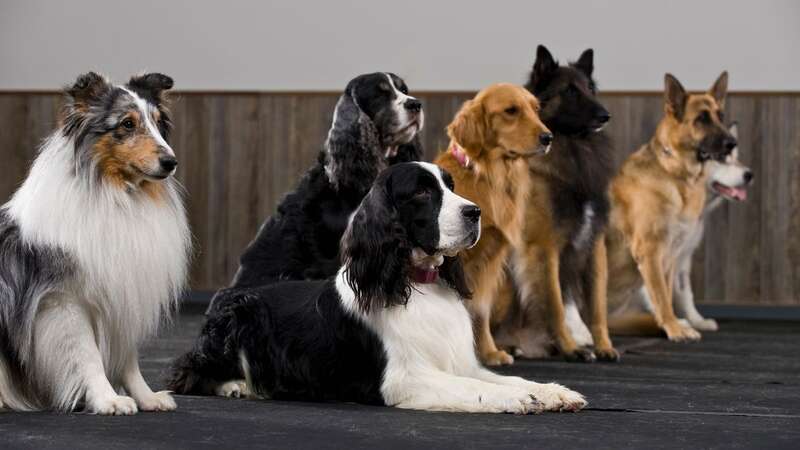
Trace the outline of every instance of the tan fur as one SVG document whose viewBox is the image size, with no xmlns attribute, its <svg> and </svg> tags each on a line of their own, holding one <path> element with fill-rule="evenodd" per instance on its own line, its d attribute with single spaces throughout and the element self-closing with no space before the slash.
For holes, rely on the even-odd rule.
<svg viewBox="0 0 800 450">
<path fill-rule="evenodd" d="M 700 335 L 697 331 L 679 322 L 674 313 L 672 305 L 672 290 L 675 267 L 676 252 L 687 233 L 697 223 L 705 203 L 706 193 L 704 164 L 698 161 L 696 146 L 710 130 L 724 126 L 721 122 L 720 111 L 723 107 L 727 85 L 727 74 L 723 73 L 708 93 L 688 95 L 671 74 L 666 77 L 665 114 L 651 140 L 626 160 L 610 187 L 611 211 L 607 239 L 609 276 L 608 299 L 612 314 L 627 314 L 626 307 L 643 283 L 653 303 L 655 321 L 672 341 L 699 340 Z M 709 112 L 713 123 L 703 127 L 696 125 L 696 118 L 705 111 Z M 613 328 L 614 324 L 627 323 L 625 331 L 631 333 L 630 324 L 637 322 L 614 317 L 612 321 L 612 331 L 623 331 Z M 650 325 L 640 321 L 643 333 L 651 330 Z"/>
<path fill-rule="evenodd" d="M 450 149 L 454 144 L 460 145 L 471 161 L 468 167 L 464 166 L 448 151 L 438 157 L 435 162 L 450 173 L 454 180 L 456 193 L 478 204 L 482 211 L 481 222 L 481 238 L 476 246 L 462 254 L 467 279 L 473 292 L 473 298 L 468 305 L 474 321 L 477 350 L 482 361 L 487 365 L 509 364 L 514 361 L 510 355 L 496 347 L 491 331 L 492 315 L 495 297 L 503 276 L 504 267 L 510 248 L 519 244 L 523 225 L 523 216 L 530 185 L 527 157 L 541 150 L 540 135 L 549 131 L 538 117 L 538 100 L 522 87 L 509 84 L 497 84 L 484 89 L 473 99 L 466 102 L 448 127 L 448 134 L 451 139 Z"/>
</svg>

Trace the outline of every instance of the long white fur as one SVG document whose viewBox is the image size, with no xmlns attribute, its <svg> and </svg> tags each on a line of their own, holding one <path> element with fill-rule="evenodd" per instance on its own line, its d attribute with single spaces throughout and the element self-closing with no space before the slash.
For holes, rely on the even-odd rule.
<svg viewBox="0 0 800 450">
<path fill-rule="evenodd" d="M 77 264 L 77 273 L 62 286 L 59 293 L 44 299 L 32 324 L 32 340 L 22 353 L 26 367 L 46 403 L 36 406 L 70 410 L 84 397 L 88 411 L 106 414 L 132 414 L 138 409 L 174 409 L 175 403 L 168 394 L 152 392 L 142 378 L 137 362 L 137 347 L 155 334 L 185 287 L 191 239 L 179 188 L 174 180 L 164 181 L 164 197 L 157 202 L 140 191 L 129 192 L 106 184 L 88 184 L 75 171 L 73 143 L 58 130 L 46 141 L 26 180 L 6 206 L 8 213 L 19 226 L 23 241 L 32 246 L 47 246 L 61 249 Z M 0 382 L 0 398 L 20 398 L 21 392 L 1 392 L 9 387 Z M 120 385 L 133 399 L 117 395 Z M 152 128 L 158 139 L 164 139 Z"/>
</svg>

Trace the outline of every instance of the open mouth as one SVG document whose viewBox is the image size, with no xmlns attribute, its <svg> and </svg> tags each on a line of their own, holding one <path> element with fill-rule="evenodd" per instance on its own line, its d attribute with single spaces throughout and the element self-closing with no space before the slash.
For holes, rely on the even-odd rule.
<svg viewBox="0 0 800 450">
<path fill-rule="evenodd" d="M 745 188 L 741 187 L 729 187 L 717 182 L 713 182 L 711 188 L 717 193 L 727 198 L 732 199 L 739 201 L 745 201 L 747 197 L 747 192 Z"/>
</svg>

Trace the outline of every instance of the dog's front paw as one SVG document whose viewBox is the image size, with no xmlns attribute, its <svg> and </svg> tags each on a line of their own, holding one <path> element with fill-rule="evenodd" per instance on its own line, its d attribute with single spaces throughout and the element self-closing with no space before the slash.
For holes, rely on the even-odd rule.
<svg viewBox="0 0 800 450">
<path fill-rule="evenodd" d="M 136 414 L 138 410 L 135 402 L 131 397 L 115 395 L 89 401 L 87 407 L 89 413 L 103 415 L 131 415 Z"/>
<path fill-rule="evenodd" d="M 514 363 L 514 359 L 511 355 L 506 352 L 502 350 L 497 350 L 495 351 L 488 352 L 482 355 L 482 359 L 484 364 L 488 366 L 492 366 L 509 365 Z"/>
<path fill-rule="evenodd" d="M 587 363 L 595 362 L 597 358 L 594 352 L 589 348 L 576 348 L 574 351 L 564 352 L 564 357 L 566 361 L 573 362 L 589 362 Z"/>
<path fill-rule="evenodd" d="M 237 398 L 244 397 L 248 395 L 247 385 L 245 380 L 232 380 L 218 385 L 215 389 L 215 394 L 218 396 L 233 398 Z"/>
<path fill-rule="evenodd" d="M 176 403 L 173 398 L 170 391 L 160 391 L 141 399 L 137 399 L 138 408 L 142 411 L 174 411 L 177 407 Z"/>
<path fill-rule="evenodd" d="M 498 413 L 527 414 L 536 414 L 540 413 L 544 410 L 544 406 L 542 402 L 532 394 L 523 389 L 507 388 L 501 391 L 479 396 L 479 402 L 486 411 Z"/>
<path fill-rule="evenodd" d="M 717 322 L 713 319 L 707 319 L 702 317 L 699 319 L 690 321 L 692 327 L 700 331 L 718 331 L 719 327 Z"/>
<path fill-rule="evenodd" d="M 543 404 L 545 411 L 565 411 L 574 412 L 584 408 L 587 404 L 587 402 L 582 394 L 578 393 L 556 383 L 549 383 L 545 384 L 535 384 L 532 390 L 533 395 Z"/>
<path fill-rule="evenodd" d="M 595 353 L 599 361 L 608 362 L 619 362 L 621 358 L 620 354 L 613 346 L 608 348 L 595 348 Z"/>
<path fill-rule="evenodd" d="M 664 324 L 663 328 L 667 335 L 669 340 L 675 342 L 682 342 L 697 341 L 701 339 L 701 334 L 696 330 L 690 326 L 686 326 L 677 321 Z"/>
</svg>

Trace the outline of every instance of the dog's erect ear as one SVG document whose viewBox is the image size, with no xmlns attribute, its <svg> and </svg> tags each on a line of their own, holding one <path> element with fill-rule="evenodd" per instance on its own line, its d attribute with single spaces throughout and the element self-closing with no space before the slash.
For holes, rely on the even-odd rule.
<svg viewBox="0 0 800 450">
<path fill-rule="evenodd" d="M 409 267 L 412 247 L 408 241 L 405 230 L 397 219 L 397 213 L 390 199 L 388 177 L 381 175 L 354 214 L 342 240 L 342 259 L 346 267 L 346 280 L 355 293 L 355 298 L 360 310 L 366 313 L 373 309 L 406 304 L 411 291 L 409 272 Z"/>
<path fill-rule="evenodd" d="M 354 190 L 357 196 L 363 196 L 369 189 L 378 174 L 386 165 L 385 160 L 381 147 L 379 134 L 376 127 L 372 121 L 359 107 L 354 97 L 355 86 L 349 85 L 338 101 L 334 113 L 333 122 L 325 143 L 325 170 L 330 182 L 339 190 Z"/>
<path fill-rule="evenodd" d="M 682 120 L 686 104 L 687 94 L 680 82 L 671 74 L 667 73 L 665 76 L 665 90 L 664 95 L 666 110 L 667 113 L 673 115 L 678 121 Z"/>
<path fill-rule="evenodd" d="M 129 88 L 148 101 L 157 105 L 164 101 L 163 93 L 173 87 L 174 83 L 172 78 L 166 75 L 159 73 L 148 73 L 141 75 L 132 77 L 128 83 Z"/>
<path fill-rule="evenodd" d="M 389 165 L 393 165 L 401 162 L 420 161 L 424 154 L 424 151 L 418 134 L 416 134 L 409 143 L 399 145 L 395 156 L 389 158 Z"/>
<path fill-rule="evenodd" d="M 458 256 L 455 257 L 445 257 L 443 263 L 439 268 L 440 277 L 447 283 L 447 285 L 456 290 L 462 299 L 472 299 L 472 293 L 467 282 L 462 262 Z"/>
<path fill-rule="evenodd" d="M 590 48 L 584 51 L 579 58 L 572 66 L 584 73 L 587 77 L 591 78 L 593 70 L 593 49 Z"/>
<path fill-rule="evenodd" d="M 714 97 L 717 102 L 720 109 L 724 109 L 728 88 L 728 71 L 723 71 L 710 89 L 709 94 Z"/>
<path fill-rule="evenodd" d="M 482 150 L 487 138 L 486 121 L 484 116 L 483 105 L 475 99 L 466 101 L 453 120 L 448 126 L 447 131 L 450 138 L 454 140 L 465 149 L 470 157 L 476 157 Z"/>
<path fill-rule="evenodd" d="M 558 68 L 558 64 L 545 46 L 539 45 L 537 49 L 536 59 L 533 66 L 529 83 L 530 86 L 534 91 L 541 87 L 552 75 Z"/>
<path fill-rule="evenodd" d="M 79 76 L 73 85 L 66 88 L 65 92 L 67 96 L 67 108 L 85 111 L 92 105 L 100 101 L 102 97 L 111 90 L 111 84 L 102 76 L 94 72 L 89 72 Z"/>
</svg>

